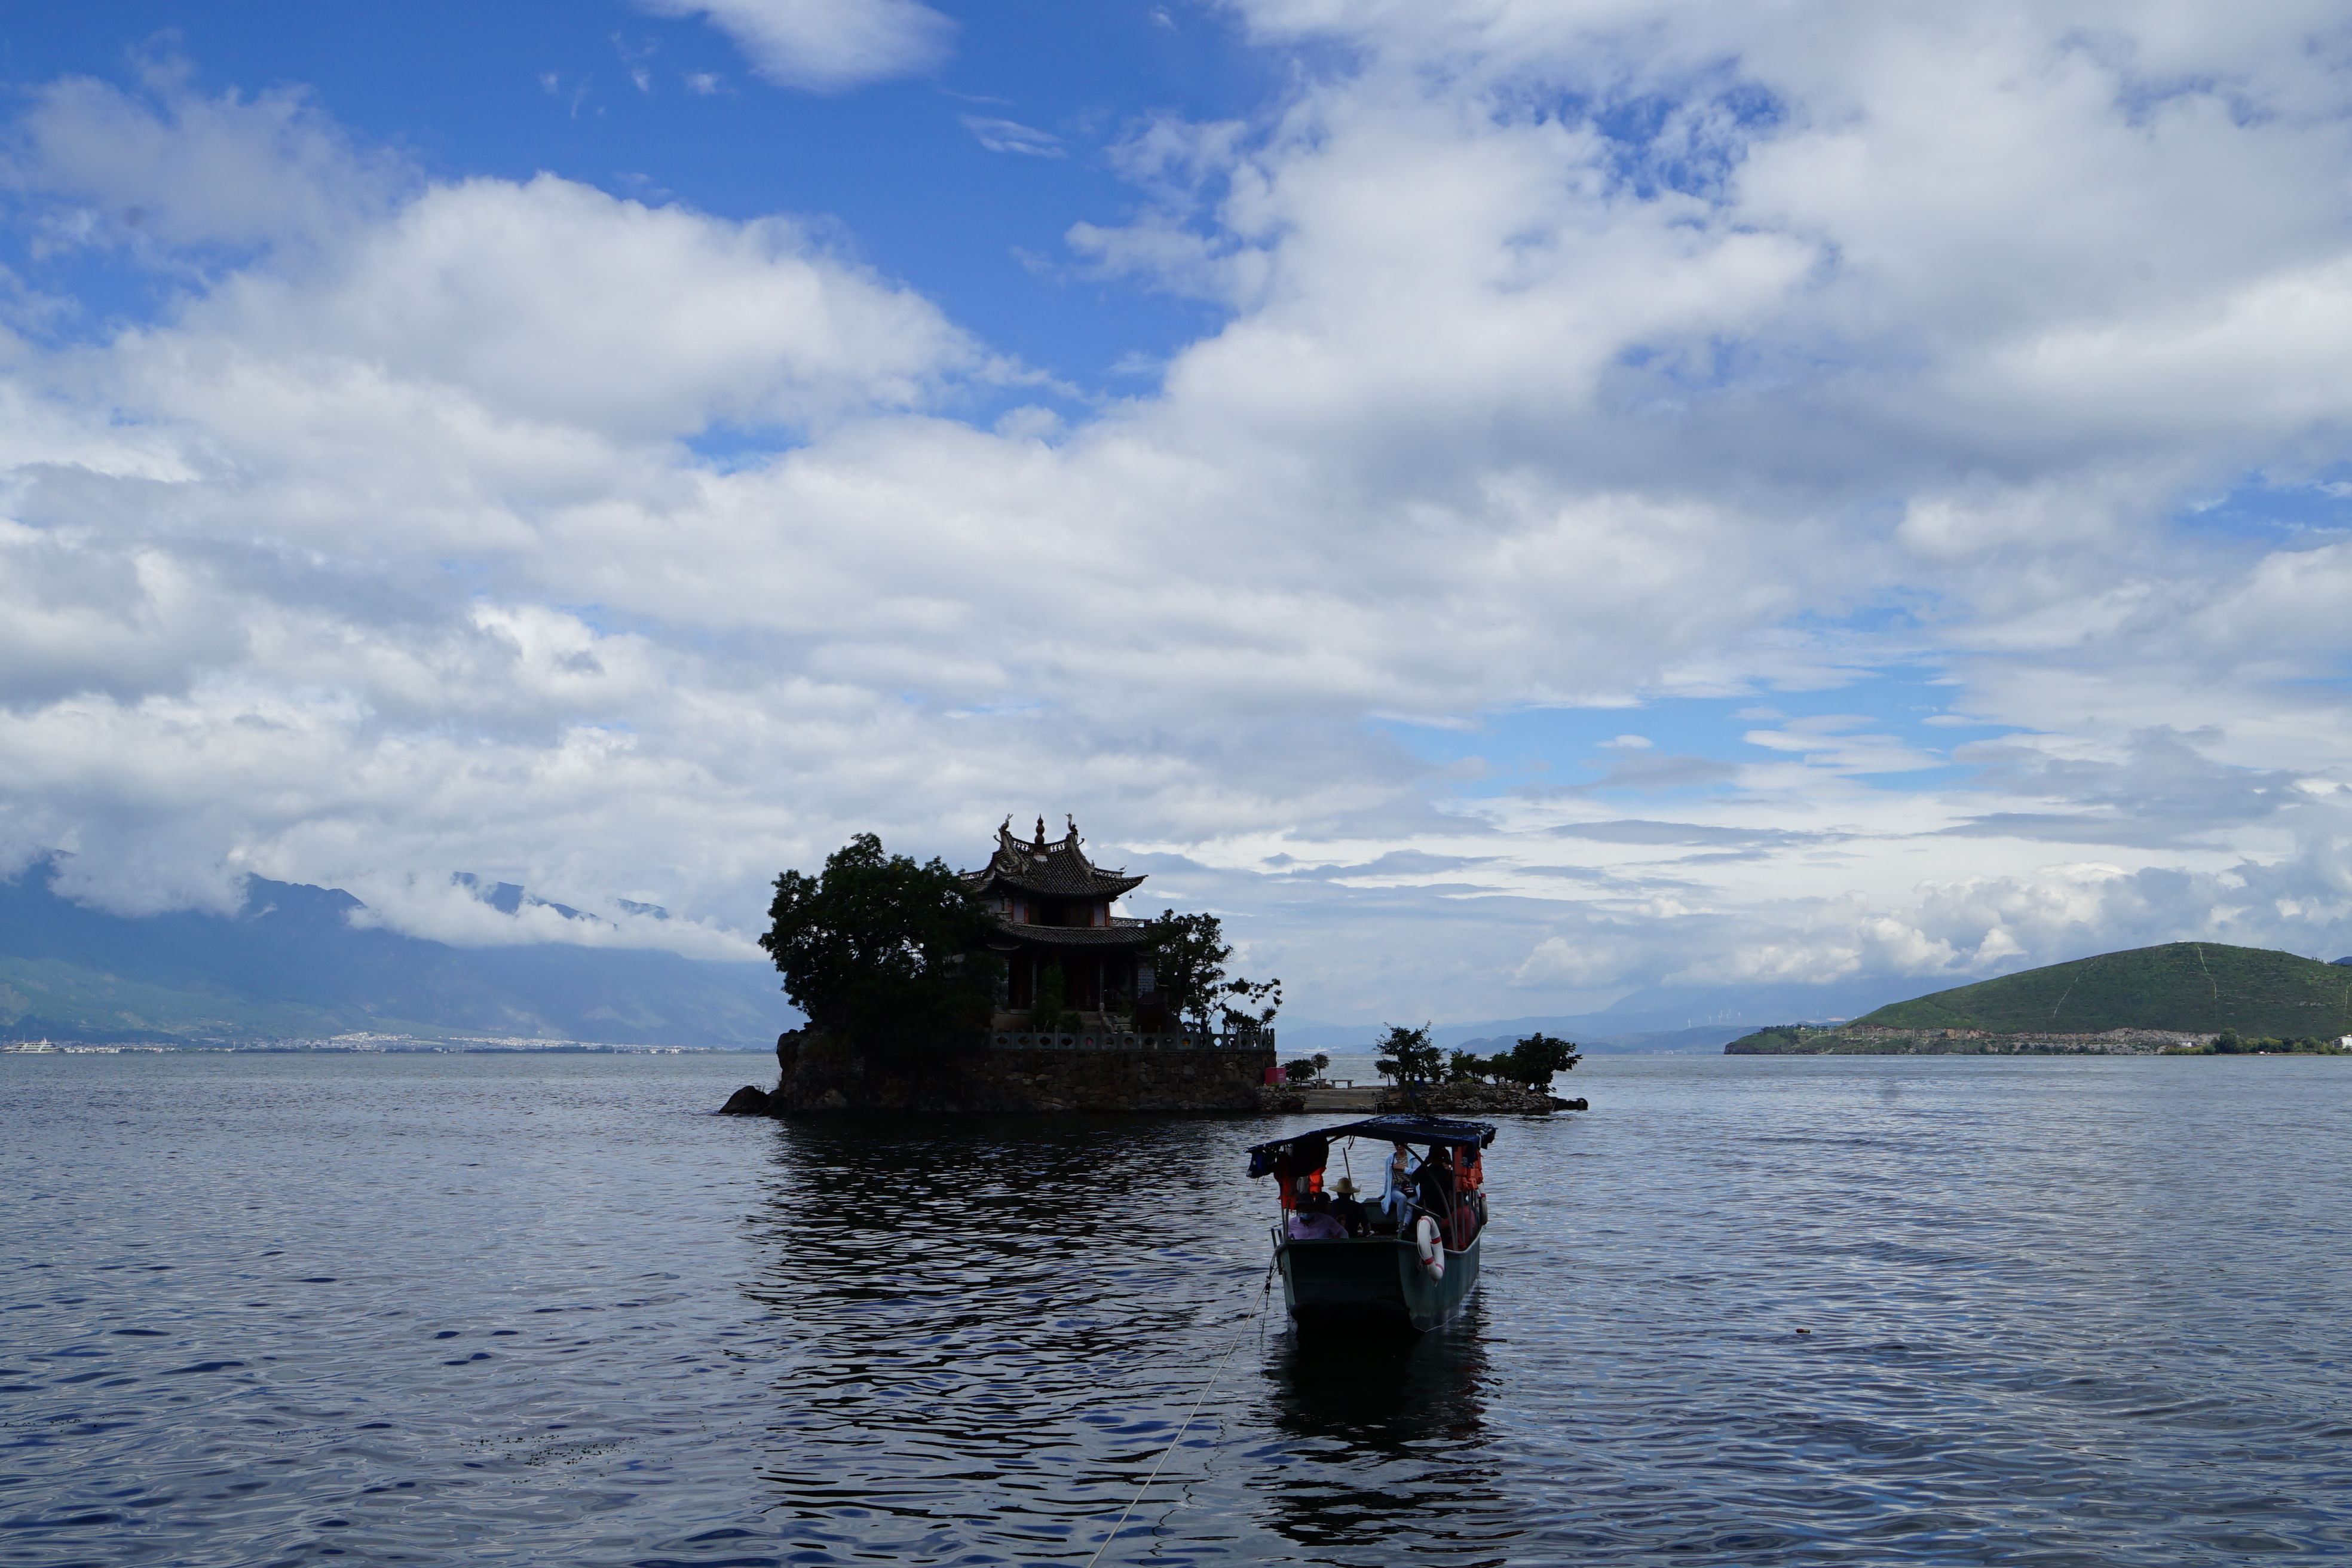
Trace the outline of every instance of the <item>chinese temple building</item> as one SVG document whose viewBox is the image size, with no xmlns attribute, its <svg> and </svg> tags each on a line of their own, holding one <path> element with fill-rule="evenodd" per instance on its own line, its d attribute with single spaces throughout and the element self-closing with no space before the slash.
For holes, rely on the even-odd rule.
<svg viewBox="0 0 2352 1568">
<path fill-rule="evenodd" d="M 969 889 L 994 912 L 999 931 L 988 945 L 1005 960 L 1009 973 L 1001 1006 L 1012 1014 L 1031 1014 L 1036 1008 L 1042 983 L 1050 993 L 1049 971 L 1059 970 L 1066 1010 L 1081 1013 L 1129 1015 L 1155 1009 L 1151 966 L 1143 959 L 1146 921 L 1113 915 L 1112 903 L 1147 879 L 1098 869 L 1087 858 L 1073 818 L 1065 837 L 1049 844 L 1041 816 L 1032 841 L 1016 838 L 1009 816 L 1000 830 L 997 848 L 983 868 L 961 874 Z"/>
</svg>

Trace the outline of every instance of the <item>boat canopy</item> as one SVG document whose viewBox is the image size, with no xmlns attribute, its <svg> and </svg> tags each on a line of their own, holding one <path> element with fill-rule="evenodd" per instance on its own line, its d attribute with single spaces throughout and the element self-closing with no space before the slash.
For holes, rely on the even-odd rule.
<svg viewBox="0 0 2352 1568">
<path fill-rule="evenodd" d="M 1318 1130 L 1250 1147 L 1249 1175 L 1255 1179 L 1273 1173 L 1276 1160 L 1289 1152 L 1294 1144 L 1320 1140 L 1327 1147 L 1329 1140 L 1354 1136 L 1410 1145 L 1482 1149 L 1494 1142 L 1497 1129 L 1492 1124 L 1412 1114 L 1390 1114 L 1347 1124 Z"/>
</svg>

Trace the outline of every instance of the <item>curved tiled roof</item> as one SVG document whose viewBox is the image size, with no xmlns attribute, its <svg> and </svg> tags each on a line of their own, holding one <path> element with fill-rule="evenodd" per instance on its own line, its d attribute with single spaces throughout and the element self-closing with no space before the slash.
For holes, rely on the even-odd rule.
<svg viewBox="0 0 2352 1568">
<path fill-rule="evenodd" d="M 1000 886 L 1050 897 L 1117 898 L 1139 885 L 1147 878 L 1101 871 L 1087 859 L 1073 819 L 1064 839 L 1047 844 L 1042 817 L 1038 819 L 1035 839 L 1026 844 L 1013 837 L 1009 817 L 1000 829 L 998 847 L 983 869 L 961 874 L 975 895 L 984 895 Z"/>
</svg>

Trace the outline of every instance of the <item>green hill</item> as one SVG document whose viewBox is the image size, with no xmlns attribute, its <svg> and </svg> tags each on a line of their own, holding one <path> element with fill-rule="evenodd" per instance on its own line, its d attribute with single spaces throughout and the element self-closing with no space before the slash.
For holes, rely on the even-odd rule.
<svg viewBox="0 0 2352 1568">
<path fill-rule="evenodd" d="M 2047 966 L 1890 1005 L 1846 1025 L 1844 1028 L 1971 1029 L 2008 1034 L 2044 1031 L 2090 1035 L 2124 1027 L 2211 1034 L 2229 1029 L 2249 1037 L 2331 1037 L 2352 1033 L 2352 969 L 2281 952 L 2198 942 L 2174 942 Z"/>
<path fill-rule="evenodd" d="M 56 958 L 25 959 L 0 954 L 0 1037 L 12 1039 L 45 1037 L 62 1041 L 99 1038 L 119 1041 L 187 1041 L 223 1038 L 328 1037 L 353 1028 L 340 1014 L 322 1008 L 204 994 L 142 983 Z"/>
</svg>

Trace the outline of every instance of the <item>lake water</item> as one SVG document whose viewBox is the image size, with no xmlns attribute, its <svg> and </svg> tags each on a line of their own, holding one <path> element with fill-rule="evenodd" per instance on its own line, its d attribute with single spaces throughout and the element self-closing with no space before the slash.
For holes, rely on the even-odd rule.
<svg viewBox="0 0 2352 1568">
<path fill-rule="evenodd" d="M 1592 1099 L 1591 1113 L 1506 1125 L 1492 1152 L 1486 1286 L 1467 1320 L 1416 1344 L 1301 1342 L 1264 1300 L 1267 1185 L 1244 1180 L 1241 1148 L 1304 1119 L 750 1121 L 706 1115 L 761 1058 L 283 1057 L 0 1057 L 0 1188 L 6 1195 L 0 1321 L 0 1564 L 570 1564 L 1085 1563 L 1141 1491 L 1105 1563 L 2238 1564 L 2352 1553 L 2351 1063 L 2330 1059 L 1591 1058 L 1560 1086 Z"/>
</svg>

